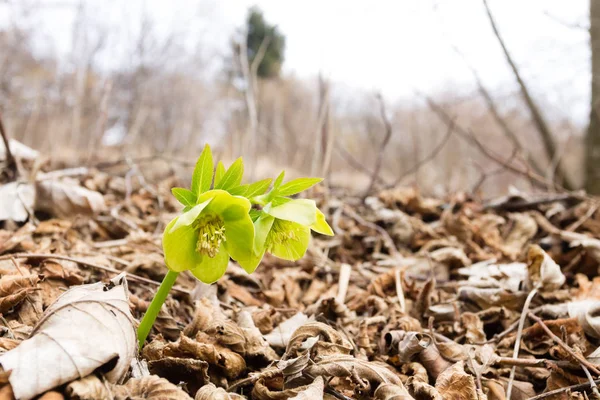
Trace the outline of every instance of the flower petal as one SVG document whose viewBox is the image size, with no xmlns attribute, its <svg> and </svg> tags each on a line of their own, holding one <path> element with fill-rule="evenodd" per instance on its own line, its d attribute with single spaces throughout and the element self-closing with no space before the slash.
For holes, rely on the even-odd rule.
<svg viewBox="0 0 600 400">
<path fill-rule="evenodd" d="M 248 199 L 238 196 L 234 196 L 223 190 L 216 189 L 203 193 L 199 198 L 199 202 L 205 201 L 209 198 L 213 200 L 209 205 L 206 210 L 207 213 L 213 213 L 220 216 L 225 220 L 236 220 L 241 219 L 248 215 L 251 205 Z"/>
<path fill-rule="evenodd" d="M 274 217 L 284 220 L 295 222 L 302 225 L 309 226 L 315 223 L 317 219 L 316 214 L 317 208 L 314 200 L 306 199 L 295 199 L 274 207 L 269 204 L 263 210 Z"/>
<path fill-rule="evenodd" d="M 250 217 L 247 213 L 245 217 L 235 220 L 225 220 L 224 222 L 226 242 L 225 243 L 226 248 L 230 256 L 240 264 L 244 263 L 252 257 L 254 241 L 255 229 Z"/>
<path fill-rule="evenodd" d="M 282 243 L 272 242 L 269 248 L 269 252 L 275 256 L 286 260 L 295 261 L 303 257 L 308 247 L 311 235 L 310 234 L 310 228 L 297 223 L 291 223 L 293 226 L 294 239 L 287 240 Z"/>
<path fill-rule="evenodd" d="M 310 226 L 311 229 L 319 233 L 324 235 L 333 236 L 334 234 L 333 230 L 331 228 L 327 222 L 325 216 L 321 211 L 317 209 L 316 218 L 316 222 Z"/>
<path fill-rule="evenodd" d="M 223 276 L 228 266 L 229 256 L 225 247 L 224 244 L 221 244 L 219 251 L 214 258 L 203 256 L 202 262 L 194 269 L 190 271 L 193 275 L 201 281 L 207 284 L 213 283 Z"/>
<path fill-rule="evenodd" d="M 190 226 L 198 217 L 202 212 L 211 202 L 213 198 L 210 198 L 193 207 L 188 211 L 173 220 L 175 222 L 170 229 L 168 228 L 164 231 L 171 233 L 176 230 L 184 226 Z"/>
<path fill-rule="evenodd" d="M 176 272 L 180 272 L 196 268 L 202 261 L 202 255 L 196 251 L 198 237 L 198 233 L 191 224 L 182 226 L 178 229 L 172 229 L 180 217 L 174 219 L 167 225 L 162 241 L 166 264 L 169 269 Z"/>
<path fill-rule="evenodd" d="M 260 263 L 265 253 L 265 243 L 274 221 L 274 217 L 264 213 L 262 213 L 260 217 L 254 222 L 254 243 L 252 255 L 248 260 L 237 260 L 240 265 L 248 273 L 254 272 Z"/>
</svg>

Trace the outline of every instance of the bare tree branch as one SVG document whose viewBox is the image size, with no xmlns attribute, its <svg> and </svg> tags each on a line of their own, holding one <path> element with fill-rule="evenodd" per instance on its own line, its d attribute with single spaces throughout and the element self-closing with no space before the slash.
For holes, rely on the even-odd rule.
<svg viewBox="0 0 600 400">
<path fill-rule="evenodd" d="M 525 157 L 527 161 L 537 173 L 541 175 L 545 172 L 537 162 L 526 149 L 523 148 L 515 132 L 509 127 L 507 122 L 501 115 L 491 95 L 483 83 L 477 71 L 468 61 L 462 52 L 455 46 L 453 46 L 454 51 L 461 57 L 471 72 L 477 85 L 479 93 L 484 99 L 490 112 L 506 137 L 508 138 L 515 148 L 517 150 Z"/>
<path fill-rule="evenodd" d="M 522 96 L 526 104 L 529 109 L 535 125 L 541 137 L 548 159 L 553 160 L 557 150 L 553 135 L 547 123 L 529 92 L 527 87 L 498 30 L 497 26 L 490 9 L 487 0 L 482 0 L 489 20 L 494 33 L 502 49 L 506 59 L 519 85 Z M 568 189 L 572 189 L 574 186 L 566 174 L 560 161 L 557 164 L 556 174 L 557 180 Z"/>
<path fill-rule="evenodd" d="M 421 166 L 435 158 L 437 155 L 443 148 L 451 137 L 454 130 L 454 121 L 452 121 L 448 125 L 447 124 L 448 128 L 446 133 L 440 142 L 427 156 L 420 160 L 414 165 L 403 173 L 391 184 L 386 186 L 389 188 L 399 185 L 404 178 L 417 171 Z"/>
<path fill-rule="evenodd" d="M 548 180 L 532 171 L 528 167 L 524 170 L 512 164 L 513 156 L 506 160 L 482 144 L 473 133 L 455 123 L 454 129 L 459 136 L 466 140 L 482 153 L 485 156 L 501 166 L 512 172 L 527 178 L 537 187 L 545 189 L 549 183 Z M 453 123 L 453 120 L 444 109 L 434 102 L 431 98 L 424 96 L 431 110 L 438 115 L 439 118 L 449 126 Z M 558 190 L 564 191 L 565 189 L 555 182 L 553 182 L 554 187 Z"/>
<path fill-rule="evenodd" d="M 380 105 L 380 112 L 382 120 L 384 125 L 385 131 L 385 135 L 383 140 L 381 143 L 379 148 L 375 165 L 371 178 L 370 184 L 362 197 L 367 197 L 372 190 L 375 184 L 380 172 L 382 166 L 384 155 L 385 149 L 391 138 L 392 134 L 392 127 L 390 122 L 386 113 L 385 104 L 381 94 L 376 95 Z"/>
</svg>

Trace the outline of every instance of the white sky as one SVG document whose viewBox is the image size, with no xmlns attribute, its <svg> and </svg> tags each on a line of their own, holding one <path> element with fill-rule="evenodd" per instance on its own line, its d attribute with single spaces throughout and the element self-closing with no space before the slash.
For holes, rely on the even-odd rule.
<svg viewBox="0 0 600 400">
<path fill-rule="evenodd" d="M 391 101 L 413 99 L 415 90 L 431 93 L 468 91 L 473 89 L 473 80 L 468 68 L 451 47 L 456 45 L 480 74 L 486 83 L 500 98 L 515 91 L 514 81 L 490 28 L 481 0 L 303 0 L 187 0 L 88 0 L 82 2 L 95 25 L 107 26 L 114 48 L 125 54 L 128 50 L 119 43 L 130 41 L 140 20 L 140 10 L 145 9 L 163 32 L 178 31 L 182 36 L 202 39 L 205 55 L 212 57 L 226 52 L 232 31 L 243 23 L 248 7 L 255 4 L 263 10 L 267 20 L 278 25 L 287 39 L 285 71 L 301 77 L 312 77 L 321 72 L 336 82 L 348 87 L 382 92 Z M 589 53 L 586 29 L 571 28 L 562 23 L 587 26 L 588 0 L 489 0 L 500 30 L 508 46 L 538 98 L 542 99 L 547 115 L 569 116 L 575 121 L 581 122 L 586 120 L 589 77 Z M 44 49 L 67 56 L 71 49 L 76 0 L 37 0 L 42 6 L 27 21 L 31 28 L 44 33 L 49 43 L 57 43 L 56 47 L 44 45 Z M 0 5 L 0 25 L 14 20 L 14 3 L 27 2 L 35 5 L 36 0 L 12 0 L 13 7 Z M 110 53 L 101 61 L 107 65 L 119 58 Z"/>
</svg>

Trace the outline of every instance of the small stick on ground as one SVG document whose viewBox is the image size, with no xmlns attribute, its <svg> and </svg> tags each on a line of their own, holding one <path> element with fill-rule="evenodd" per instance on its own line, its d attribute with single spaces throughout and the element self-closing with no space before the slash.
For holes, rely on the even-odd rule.
<svg viewBox="0 0 600 400">
<path fill-rule="evenodd" d="M 587 383 L 578 384 L 560 388 L 547 392 L 541 394 L 530 398 L 527 400 L 538 400 L 553 396 L 562 393 L 583 390 L 590 388 L 592 382 L 585 382 Z M 600 380 L 594 380 L 593 383 L 596 384 L 600 384 Z"/>
<path fill-rule="evenodd" d="M 352 269 L 350 265 L 343 263 L 341 265 L 338 284 L 338 293 L 336 299 L 337 302 L 341 304 L 345 303 L 345 300 L 348 288 L 351 273 Z"/>
<path fill-rule="evenodd" d="M 597 366 L 593 364 L 587 360 L 581 355 L 576 353 L 572 348 L 561 339 L 552 332 L 549 327 L 545 324 L 543 320 L 535 315 L 529 312 L 528 315 L 531 319 L 538 323 L 551 339 L 560 346 L 572 357 L 595 374 L 596 376 L 600 376 L 600 371 Z"/>
</svg>

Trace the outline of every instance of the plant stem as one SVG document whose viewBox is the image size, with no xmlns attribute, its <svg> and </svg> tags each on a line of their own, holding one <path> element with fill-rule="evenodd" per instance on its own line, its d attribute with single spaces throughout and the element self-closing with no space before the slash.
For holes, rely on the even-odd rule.
<svg viewBox="0 0 600 400">
<path fill-rule="evenodd" d="M 180 273 L 169 270 L 166 275 L 142 319 L 138 328 L 138 336 L 139 348 L 141 349 L 146 340 L 147 337 L 150 332 L 160 310 L 176 280 L 179 274 Z"/>
</svg>

